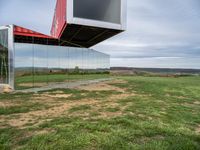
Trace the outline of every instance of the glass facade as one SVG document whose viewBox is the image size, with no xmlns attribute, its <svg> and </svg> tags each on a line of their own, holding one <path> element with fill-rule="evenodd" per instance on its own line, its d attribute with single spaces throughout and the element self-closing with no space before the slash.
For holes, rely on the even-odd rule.
<svg viewBox="0 0 200 150">
<path fill-rule="evenodd" d="M 0 84 L 9 84 L 9 58 L 8 43 L 8 29 L 1 29 L 0 32 Z"/>
<path fill-rule="evenodd" d="M 14 43 L 15 51 L 14 64 L 15 62 L 15 89 L 23 89 L 28 88 L 45 86 L 54 83 L 67 82 L 71 82 L 84 80 L 88 80 L 98 78 L 103 78 L 109 74 L 110 63 L 109 62 L 110 58 L 109 55 L 95 51 L 91 49 L 83 48 L 66 47 L 60 46 L 55 46 L 35 44 Z"/>
</svg>

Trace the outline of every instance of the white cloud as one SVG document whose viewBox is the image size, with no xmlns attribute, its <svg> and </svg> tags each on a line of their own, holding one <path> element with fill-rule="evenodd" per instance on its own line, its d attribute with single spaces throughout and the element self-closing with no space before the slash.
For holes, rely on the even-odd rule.
<svg viewBox="0 0 200 150">
<path fill-rule="evenodd" d="M 127 31 L 116 36 L 99 44 L 93 48 L 111 55 L 111 64 L 117 66 L 122 66 L 161 67 L 183 67 L 200 68 L 200 41 L 199 43 L 200 35 L 200 0 L 166 0 L 168 1 L 160 0 L 128 0 L 128 27 Z M 0 15 L 1 17 L 0 24 L 17 24 L 49 34 L 55 6 L 56 0 L 44 0 L 40 1 L 32 0 L 18 0 L 6 1 L 0 0 Z M 157 58 L 163 58 L 161 59 L 155 59 Z"/>
</svg>

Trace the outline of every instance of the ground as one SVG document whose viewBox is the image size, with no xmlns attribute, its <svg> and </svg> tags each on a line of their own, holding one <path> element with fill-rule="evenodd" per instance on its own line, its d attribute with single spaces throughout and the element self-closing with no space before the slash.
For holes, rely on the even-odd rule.
<svg viewBox="0 0 200 150">
<path fill-rule="evenodd" d="M 96 149 L 149 149 L 155 150 L 176 149 L 200 149 L 200 77 L 182 77 L 176 78 L 170 77 L 149 77 L 126 76 L 122 77 L 113 77 L 113 80 L 85 86 L 81 86 L 74 89 L 58 89 L 36 93 L 30 93 L 0 94 L 0 149 L 37 149 L 41 150 L 50 149 L 77 149 L 89 149 L 87 150 Z"/>
</svg>

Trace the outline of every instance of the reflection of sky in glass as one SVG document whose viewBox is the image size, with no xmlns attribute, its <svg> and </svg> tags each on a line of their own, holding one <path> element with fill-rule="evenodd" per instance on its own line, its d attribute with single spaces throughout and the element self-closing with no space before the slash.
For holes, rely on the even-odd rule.
<svg viewBox="0 0 200 150">
<path fill-rule="evenodd" d="M 8 37 L 8 30 L 7 29 L 4 29 L 0 30 L 0 47 L 3 48 L 3 47 L 6 48 L 4 47 L 8 48 L 8 38 L 4 38 L 7 37 Z"/>
<path fill-rule="evenodd" d="M 64 47 L 58 46 L 52 46 L 33 44 L 15 43 L 15 66 L 16 68 L 25 67 L 30 67 L 51 68 L 62 68 L 60 69 L 74 68 L 77 66 L 80 68 L 84 69 L 109 68 L 109 56 L 105 54 L 89 49 L 83 48 Z"/>
<path fill-rule="evenodd" d="M 121 11 L 120 13 L 121 8 L 120 7 L 121 1 L 119 0 L 82 0 L 74 0 L 74 17 L 81 18 L 83 18 L 93 20 L 102 21 L 107 22 L 119 24 L 120 23 Z"/>
</svg>

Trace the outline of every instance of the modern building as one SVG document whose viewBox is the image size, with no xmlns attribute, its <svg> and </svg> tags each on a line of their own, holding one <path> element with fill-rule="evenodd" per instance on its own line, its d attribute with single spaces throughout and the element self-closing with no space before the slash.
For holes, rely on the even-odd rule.
<svg viewBox="0 0 200 150">
<path fill-rule="evenodd" d="M 110 67 L 110 56 L 106 54 L 99 52 L 89 48 L 125 30 L 126 26 L 126 0 L 57 0 L 57 2 L 51 31 L 51 35 L 47 35 L 37 32 L 15 25 L 0 26 L 0 84 L 9 84 L 13 89 L 38 87 L 56 82 L 65 82 L 68 80 L 69 74 L 73 74 L 106 73 Z"/>
</svg>

